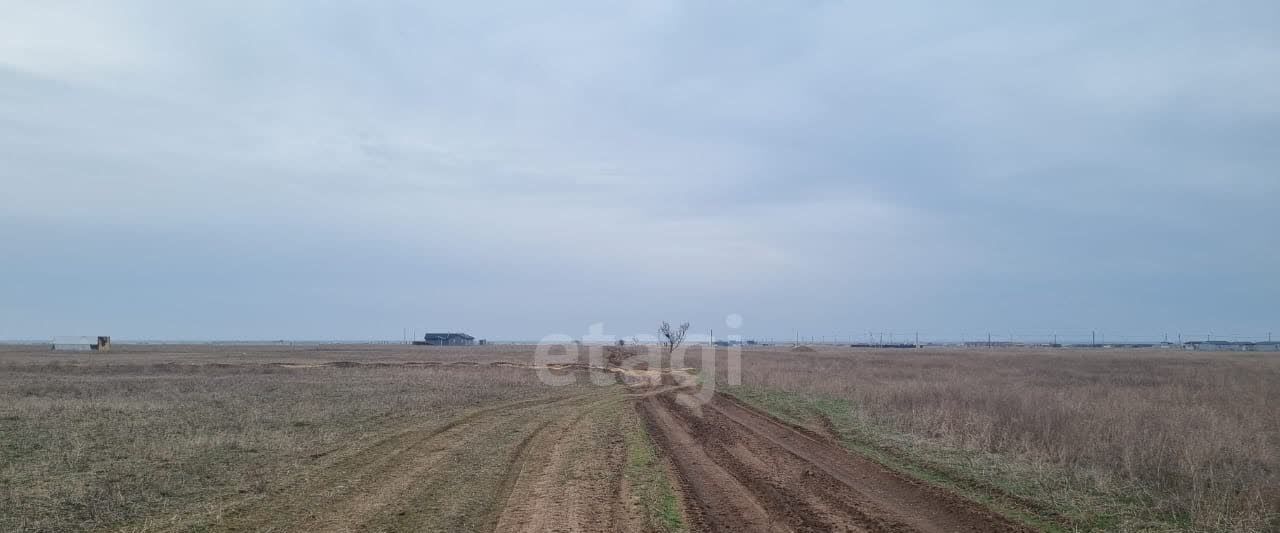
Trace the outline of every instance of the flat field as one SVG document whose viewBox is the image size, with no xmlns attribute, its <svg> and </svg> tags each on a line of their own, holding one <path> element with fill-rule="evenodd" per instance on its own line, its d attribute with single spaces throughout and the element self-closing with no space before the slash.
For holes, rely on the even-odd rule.
<svg viewBox="0 0 1280 533">
<path fill-rule="evenodd" d="M 764 350 L 746 351 L 742 386 L 728 389 L 738 398 L 786 420 L 822 428 L 856 452 L 951 489 L 1047 528 L 1068 531 L 1280 531 L 1280 353 L 1211 353 L 1153 349 L 940 349 L 860 350 L 819 347 L 814 351 Z"/>
<path fill-rule="evenodd" d="M 573 383 L 555 387 L 539 379 L 530 346 L 223 346 L 120 346 L 111 353 L 53 353 L 31 346 L 0 346 L 0 531 L 833 531 L 1275 531 L 1278 518 L 1280 363 L 1274 355 L 1208 355 L 1166 351 L 749 349 L 742 352 L 742 385 L 727 387 L 726 352 L 718 352 L 716 373 L 690 356 L 698 376 L 675 372 L 648 383 L 577 365 L 552 372 Z M 689 403 L 696 389 L 713 381 L 721 386 L 706 404 Z"/>
<path fill-rule="evenodd" d="M 553 509 L 588 531 L 678 529 L 679 516 L 673 491 L 634 410 L 625 404 L 621 386 L 545 386 L 532 371 L 499 362 L 529 356 L 530 349 L 447 350 L 398 347 L 316 347 L 138 346 L 101 354 L 56 354 L 12 346 L 0 352 L 0 531 L 122 530 L 127 531 L 337 531 L 360 530 L 445 531 L 542 530 Z"/>
</svg>

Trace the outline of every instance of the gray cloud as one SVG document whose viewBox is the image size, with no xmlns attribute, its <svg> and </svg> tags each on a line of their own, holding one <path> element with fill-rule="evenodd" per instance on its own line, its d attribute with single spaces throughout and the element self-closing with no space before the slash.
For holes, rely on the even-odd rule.
<svg viewBox="0 0 1280 533">
<path fill-rule="evenodd" d="M 709 329 L 734 312 L 747 317 L 745 332 L 760 336 L 890 329 L 956 334 L 989 330 L 1265 331 L 1277 322 L 1277 158 L 1280 12 L 1271 2 L 1074 4 L 1064 8 L 996 1 L 980 5 L 805 3 L 780 7 L 642 2 L 622 6 L 575 3 L 478 7 L 292 2 L 266 4 L 89 2 L 11 6 L 0 27 L 0 231 L 11 257 L 0 266 L 0 339 L 106 330 L 126 337 L 395 337 L 405 325 L 447 325 L 501 338 L 534 338 L 603 321 L 622 335 L 648 329 L 654 320 L 680 314 Z M 80 297 L 91 293 L 112 295 L 108 303 Z"/>
</svg>

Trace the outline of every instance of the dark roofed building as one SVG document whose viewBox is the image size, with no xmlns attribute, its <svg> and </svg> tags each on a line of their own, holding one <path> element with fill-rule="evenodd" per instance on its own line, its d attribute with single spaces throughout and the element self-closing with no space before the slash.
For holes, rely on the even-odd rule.
<svg viewBox="0 0 1280 533">
<path fill-rule="evenodd" d="M 420 344 L 436 346 L 469 346 L 475 344 L 475 338 L 464 333 L 428 333 L 424 335 L 423 340 Z"/>
</svg>

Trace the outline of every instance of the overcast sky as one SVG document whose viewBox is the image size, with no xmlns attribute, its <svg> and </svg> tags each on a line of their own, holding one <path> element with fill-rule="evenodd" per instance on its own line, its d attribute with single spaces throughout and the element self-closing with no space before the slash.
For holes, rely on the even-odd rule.
<svg viewBox="0 0 1280 533">
<path fill-rule="evenodd" d="M 492 339 L 536 339 L 551 333 L 582 335 L 593 322 L 622 337 L 652 331 L 661 319 L 693 321 L 694 330 L 776 337 L 920 331 L 924 336 L 1053 333 L 1280 335 L 1280 2 L 1216 2 L 759 2 L 536 2 L 475 6 L 467 2 L 167 2 L 1 0 L 0 16 L 0 340 L 100 334 L 151 339 L 400 339 L 404 328 L 465 331 Z M 736 330 L 725 325 L 730 313 L 744 318 Z"/>
</svg>

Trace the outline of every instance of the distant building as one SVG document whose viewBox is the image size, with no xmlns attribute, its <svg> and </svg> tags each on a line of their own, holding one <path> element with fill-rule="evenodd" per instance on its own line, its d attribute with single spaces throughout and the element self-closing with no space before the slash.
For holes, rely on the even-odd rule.
<svg viewBox="0 0 1280 533">
<path fill-rule="evenodd" d="M 474 345 L 476 340 L 474 337 L 464 333 L 428 333 L 423 336 L 423 341 L 415 341 L 414 344 L 420 345 L 443 346 L 467 346 Z"/>
<path fill-rule="evenodd" d="M 1251 351 L 1280 352 L 1280 341 L 1254 342 L 1216 341 L 1192 341 L 1184 344 L 1185 348 L 1189 350 L 1202 351 Z"/>
<path fill-rule="evenodd" d="M 111 337 L 107 336 L 99 336 L 97 337 L 56 337 L 51 344 L 52 351 L 109 351 L 111 347 Z"/>
<path fill-rule="evenodd" d="M 1028 345 L 1022 342 L 1002 341 L 968 341 L 963 343 L 964 347 L 1024 347 Z"/>
</svg>

